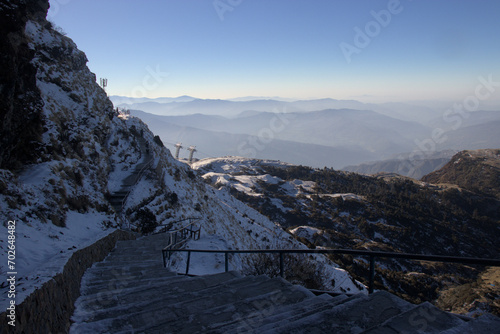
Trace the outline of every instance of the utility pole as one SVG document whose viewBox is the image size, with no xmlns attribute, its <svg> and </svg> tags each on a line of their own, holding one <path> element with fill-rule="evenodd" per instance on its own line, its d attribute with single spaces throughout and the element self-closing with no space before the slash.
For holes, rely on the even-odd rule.
<svg viewBox="0 0 500 334">
<path fill-rule="evenodd" d="M 175 158 L 177 161 L 179 158 L 179 153 L 180 149 L 184 148 L 182 147 L 182 143 L 178 143 L 174 146 L 176 147 Z"/>
<path fill-rule="evenodd" d="M 196 150 L 195 146 L 191 146 L 187 149 L 190 151 L 189 158 L 189 163 L 192 163 L 193 157 L 194 152 L 198 151 Z"/>
</svg>

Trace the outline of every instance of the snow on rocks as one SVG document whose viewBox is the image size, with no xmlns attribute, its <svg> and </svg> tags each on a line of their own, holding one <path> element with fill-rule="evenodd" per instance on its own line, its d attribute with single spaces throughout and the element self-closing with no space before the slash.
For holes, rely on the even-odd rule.
<svg viewBox="0 0 500 334">
<path fill-rule="evenodd" d="M 303 238 L 310 240 L 313 238 L 314 234 L 318 234 L 322 233 L 322 230 L 320 229 L 308 226 L 300 226 L 298 227 L 290 230 L 290 232 L 298 237 Z"/>
</svg>

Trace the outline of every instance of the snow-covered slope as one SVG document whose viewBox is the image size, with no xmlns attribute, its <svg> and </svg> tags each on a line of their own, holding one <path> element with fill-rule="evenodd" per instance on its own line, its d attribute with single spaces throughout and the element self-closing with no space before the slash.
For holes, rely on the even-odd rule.
<svg viewBox="0 0 500 334">
<path fill-rule="evenodd" d="M 106 199 L 108 188 L 108 179 L 113 169 L 125 169 L 138 161 L 140 152 L 136 147 L 128 125 L 114 113 L 112 105 L 96 81 L 95 75 L 86 67 L 87 58 L 70 39 L 52 30 L 51 25 L 42 19 L 31 19 L 26 22 L 24 37 L 33 53 L 32 65 L 37 69 L 33 77 L 43 102 L 42 115 L 44 132 L 40 140 L 41 149 L 35 163 L 16 170 L 0 170 L 0 209 L 3 219 L 0 235 L 0 271 L 3 276 L 7 271 L 7 221 L 15 221 L 15 270 L 18 284 L 16 302 L 19 303 L 36 288 L 62 270 L 63 266 L 75 250 L 85 247 L 113 231 L 117 223 L 116 215 Z M 26 132 L 12 132 L 12 136 L 23 137 Z M 2 307 L 9 301 L 2 295 Z M 16 110 L 20 113 L 29 111 Z"/>
</svg>

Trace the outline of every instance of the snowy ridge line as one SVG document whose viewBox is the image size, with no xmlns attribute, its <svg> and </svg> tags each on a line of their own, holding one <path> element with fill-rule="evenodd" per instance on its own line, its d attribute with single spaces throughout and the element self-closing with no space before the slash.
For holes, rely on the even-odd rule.
<svg viewBox="0 0 500 334">
<path fill-rule="evenodd" d="M 280 259 L 279 263 L 280 271 L 280 276 L 284 278 L 284 273 L 283 254 L 345 254 L 363 256 L 370 256 L 370 268 L 369 287 L 368 291 L 370 294 L 374 292 L 375 258 L 379 257 L 390 258 L 400 258 L 414 260 L 420 260 L 438 262 L 446 262 L 466 264 L 476 264 L 500 267 L 500 259 L 473 258 L 467 257 L 444 256 L 434 255 L 427 255 L 417 254 L 359 250 L 345 249 L 286 249 L 246 250 L 215 250 L 179 249 L 175 249 L 170 252 L 180 251 L 179 252 L 188 252 L 188 258 L 186 266 L 186 271 L 185 275 L 188 275 L 191 252 L 200 253 L 223 253 L 225 258 L 225 272 L 229 272 L 229 254 L 280 254 Z M 166 249 L 161 251 L 165 259 Z"/>
</svg>

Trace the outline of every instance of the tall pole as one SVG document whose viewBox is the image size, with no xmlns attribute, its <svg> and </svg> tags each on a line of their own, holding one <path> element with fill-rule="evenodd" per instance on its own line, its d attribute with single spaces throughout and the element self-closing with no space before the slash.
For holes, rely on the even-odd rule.
<svg viewBox="0 0 500 334">
<path fill-rule="evenodd" d="M 189 158 L 189 163 L 192 163 L 194 151 L 195 152 L 197 151 L 195 147 L 196 146 L 191 146 L 187 149 L 190 151 Z"/>
<path fill-rule="evenodd" d="M 178 143 L 174 146 L 176 147 L 175 158 L 177 161 L 179 158 L 179 153 L 180 149 L 184 148 L 182 147 L 182 143 Z"/>
</svg>

